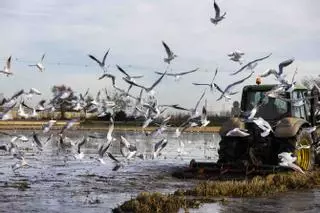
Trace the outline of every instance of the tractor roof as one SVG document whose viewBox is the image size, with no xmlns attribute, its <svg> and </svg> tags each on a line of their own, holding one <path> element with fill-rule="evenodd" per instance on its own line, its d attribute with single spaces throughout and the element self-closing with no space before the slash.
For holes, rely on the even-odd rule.
<svg viewBox="0 0 320 213">
<path fill-rule="evenodd" d="M 274 87 L 278 85 L 274 84 L 265 84 L 263 85 L 250 85 L 244 86 L 243 91 L 243 92 L 248 91 L 268 91 L 272 89 Z M 295 85 L 295 90 L 307 90 L 307 88 L 301 85 Z"/>
</svg>

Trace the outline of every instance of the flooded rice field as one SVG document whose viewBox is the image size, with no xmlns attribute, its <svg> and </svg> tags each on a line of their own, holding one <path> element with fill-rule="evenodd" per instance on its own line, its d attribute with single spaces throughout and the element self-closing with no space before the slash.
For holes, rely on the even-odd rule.
<svg viewBox="0 0 320 213">
<path fill-rule="evenodd" d="M 184 133 L 179 140 L 171 134 L 166 135 L 168 139 L 168 144 L 163 150 L 159 157 L 152 159 L 153 145 L 162 138 L 149 139 L 140 132 L 115 132 L 115 137 L 119 139 L 121 135 L 127 138 L 131 143 L 135 143 L 139 152 L 147 156 L 144 160 L 137 158 L 132 160 L 117 171 L 112 171 L 114 164 L 106 155 L 105 159 L 106 165 L 101 164 L 97 159 L 98 146 L 103 143 L 103 139 L 90 139 L 83 149 L 85 155 L 82 160 L 75 159 L 76 147 L 72 147 L 62 151 L 58 149 L 57 142 L 58 138 L 54 138 L 45 145 L 43 151 L 39 152 L 32 144 L 31 131 L 18 132 L 30 136 L 29 142 L 17 142 L 18 146 L 24 151 L 26 160 L 31 167 L 23 168 L 13 171 L 11 167 L 17 160 L 4 151 L 0 151 L 1 164 L 0 169 L 0 212 L 110 212 L 114 207 L 144 191 L 155 191 L 169 193 L 179 188 L 186 188 L 194 186 L 198 181 L 182 180 L 171 177 L 171 173 L 180 167 L 187 166 L 191 159 L 216 161 L 219 136 L 207 133 Z M 313 191 L 293 192 L 267 198 L 243 199 L 228 199 L 229 202 L 222 204 L 207 204 L 198 209 L 190 210 L 190 212 L 261 212 L 261 210 L 265 212 L 320 212 L 320 190 Z M 89 132 L 70 131 L 67 135 L 70 142 L 76 143 Z M 120 143 L 118 139 L 113 144 L 109 151 L 116 157 L 121 160 Z M 9 137 L 1 136 L 0 145 L 10 141 Z M 46 140 L 47 136 L 40 136 L 41 141 Z"/>
</svg>

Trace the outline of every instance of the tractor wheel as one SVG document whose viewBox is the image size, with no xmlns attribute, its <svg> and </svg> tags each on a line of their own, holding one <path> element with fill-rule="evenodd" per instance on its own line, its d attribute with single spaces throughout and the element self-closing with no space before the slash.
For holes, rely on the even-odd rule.
<svg viewBox="0 0 320 213">
<path fill-rule="evenodd" d="M 313 140 L 311 134 L 306 131 L 302 129 L 297 134 L 294 140 L 295 144 L 294 142 L 295 147 L 294 154 L 297 158 L 296 162 L 295 162 L 299 167 L 305 171 L 307 171 L 312 170 L 315 162 L 315 156 L 313 144 Z"/>
</svg>

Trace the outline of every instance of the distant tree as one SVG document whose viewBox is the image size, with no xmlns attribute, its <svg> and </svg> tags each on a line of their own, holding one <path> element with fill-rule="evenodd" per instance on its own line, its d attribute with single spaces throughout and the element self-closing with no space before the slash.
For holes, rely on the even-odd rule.
<svg viewBox="0 0 320 213">
<path fill-rule="evenodd" d="M 311 77 L 305 77 L 301 80 L 301 84 L 308 88 L 308 89 L 312 89 L 315 83 L 316 84 L 320 87 L 320 77 L 315 77 L 317 78 Z"/>
<path fill-rule="evenodd" d="M 53 94 L 53 104 L 56 109 L 60 111 L 61 115 L 60 114 L 60 119 L 66 119 L 65 113 L 71 110 L 73 106 L 72 100 L 77 100 L 77 98 L 74 94 L 73 90 L 71 88 L 64 85 L 59 85 L 61 86 L 56 85 L 54 86 L 53 86 L 51 90 Z"/>
</svg>

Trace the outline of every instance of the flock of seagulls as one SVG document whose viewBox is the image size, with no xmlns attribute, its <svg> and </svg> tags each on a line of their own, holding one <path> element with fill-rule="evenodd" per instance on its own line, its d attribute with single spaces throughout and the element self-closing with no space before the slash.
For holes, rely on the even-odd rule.
<svg viewBox="0 0 320 213">
<path fill-rule="evenodd" d="M 82 149 L 89 140 L 103 139 L 97 150 L 97 161 L 106 165 L 105 159 L 106 155 L 115 165 L 113 169 L 115 171 L 123 167 L 131 160 L 138 158 L 145 159 L 145 153 L 139 153 L 137 147 L 123 136 L 117 138 L 113 137 L 115 113 L 119 107 L 105 88 L 105 98 L 101 98 L 100 90 L 92 101 L 85 101 L 90 89 L 83 93 L 76 93 L 68 88 L 56 87 L 54 97 L 50 100 L 43 99 L 33 107 L 28 102 L 35 96 L 42 96 L 41 92 L 35 88 L 27 90 L 21 89 L 12 95 L 1 100 L 0 105 L 2 109 L 0 113 L 0 120 L 12 120 L 12 110 L 18 106 L 18 116 L 27 119 L 39 117 L 39 112 L 48 112 L 53 113 L 63 106 L 67 106 L 68 110 L 96 113 L 97 117 L 103 117 L 111 113 L 107 135 L 100 135 L 88 133 L 77 143 L 72 142 L 68 143 L 67 133 L 81 118 L 70 119 L 58 132 L 53 133 L 52 127 L 56 124 L 56 120 L 49 120 L 40 131 L 33 131 L 31 136 L 13 134 L 5 132 L 0 132 L 1 134 L 11 138 L 10 142 L 0 145 L 0 149 L 11 155 L 19 161 L 12 166 L 13 170 L 29 166 L 23 153 L 15 143 L 17 140 L 27 143 L 32 137 L 32 143 L 38 152 L 42 152 L 48 142 L 56 143 L 60 150 L 74 149 L 72 156 L 79 161 L 86 157 Z M 240 92 L 235 88 L 252 77 L 259 62 L 269 58 L 272 54 L 244 63 L 244 52 L 236 50 L 226 55 L 232 60 L 242 66 L 230 75 L 234 76 L 246 70 L 251 70 L 246 77 L 237 79 L 223 89 L 217 82 L 218 68 L 214 72 L 210 82 L 192 82 L 195 87 L 205 87 L 193 108 L 182 106 L 178 103 L 170 104 L 159 104 L 154 91 L 167 75 L 178 80 L 183 76 L 194 74 L 200 69 L 198 67 L 189 71 L 173 73 L 168 71 L 175 58 L 178 57 L 166 43 L 162 41 L 166 56 L 162 59 L 167 66 L 164 72 L 155 72 L 158 76 L 150 86 L 135 80 L 143 80 L 143 75 L 132 74 L 123 69 L 120 65 L 116 65 L 117 70 L 123 75 L 122 80 L 128 84 L 128 88 L 124 89 L 117 86 L 117 77 L 108 70 L 107 59 L 111 49 L 107 49 L 101 61 L 94 55 L 88 54 L 88 57 L 96 63 L 103 72 L 97 80 L 110 79 L 113 87 L 122 97 L 130 99 L 134 103 L 132 115 L 136 118 L 143 118 L 142 132 L 147 138 L 157 140 L 154 146 L 152 157 L 156 158 L 160 156 L 162 150 L 168 145 L 168 139 L 164 133 L 170 125 L 171 116 L 167 116 L 164 112 L 170 108 L 183 111 L 189 114 L 188 118 L 176 128 L 175 137 L 180 138 L 182 133 L 189 128 L 207 126 L 210 122 L 208 117 L 206 93 L 208 88 L 212 93 L 217 92 L 221 95 L 217 100 L 231 100 L 233 95 Z M 258 76 L 262 78 L 273 75 L 279 83 L 273 90 L 265 94 L 265 97 L 280 98 L 282 93 L 291 91 L 295 84 L 294 76 L 290 83 L 284 73 L 284 68 L 290 65 L 295 59 L 290 59 L 280 63 L 278 69 L 269 69 Z M 243 112 L 244 122 L 254 122 L 262 131 L 261 136 L 266 138 L 272 131 L 271 125 L 261 117 L 256 117 L 257 112 L 265 102 L 261 101 L 248 112 Z M 225 17 L 227 12 L 221 13 L 218 4 L 214 1 L 215 18 L 209 18 L 213 24 L 218 25 Z M 227 136 L 247 137 L 250 133 L 244 129 L 235 128 L 228 132 Z M 3 69 L 0 73 L 8 76 L 13 75 L 11 68 L 11 55 L 7 60 Z M 121 160 L 109 151 L 110 147 L 119 140 L 120 146 Z M 28 65 L 32 67 L 36 67 L 41 73 L 45 71 L 44 61 L 45 55 L 44 53 L 38 63 Z M 280 154 L 281 164 L 290 166 L 294 163 L 288 154 Z M 159 127 L 151 133 L 146 129 L 152 123 Z M 131 93 L 134 87 L 139 89 L 140 93 L 136 95 Z M 184 144 L 180 141 L 179 153 L 183 153 Z"/>
</svg>

